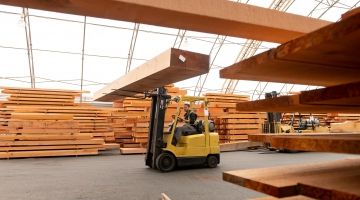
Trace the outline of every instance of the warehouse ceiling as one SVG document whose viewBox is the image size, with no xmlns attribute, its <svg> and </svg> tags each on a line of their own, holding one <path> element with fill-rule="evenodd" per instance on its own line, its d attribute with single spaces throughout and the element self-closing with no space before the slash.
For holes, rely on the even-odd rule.
<svg viewBox="0 0 360 200">
<path fill-rule="evenodd" d="M 85 100 L 91 101 L 93 93 L 112 81 L 169 48 L 173 47 L 211 55 L 211 69 L 209 74 L 183 81 L 174 85 L 188 90 L 190 95 L 200 95 L 206 92 L 246 93 L 250 95 L 252 99 L 258 99 L 263 97 L 264 92 L 275 91 L 285 94 L 298 91 L 317 88 L 314 86 L 298 85 L 252 81 L 225 80 L 219 78 L 219 70 L 241 60 L 265 51 L 278 45 L 278 44 L 197 32 L 110 20 L 29 9 L 0 5 L 0 85 L 4 86 L 70 89 L 90 91 Z M 360 0 L 253 0 L 239 1 L 234 2 L 244 3 L 335 22 L 339 20 L 342 14 L 350 9 L 360 6 Z"/>
</svg>

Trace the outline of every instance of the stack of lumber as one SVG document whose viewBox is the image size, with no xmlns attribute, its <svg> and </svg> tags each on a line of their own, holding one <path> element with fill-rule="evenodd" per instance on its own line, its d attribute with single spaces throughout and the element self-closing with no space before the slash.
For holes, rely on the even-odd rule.
<svg viewBox="0 0 360 200">
<path fill-rule="evenodd" d="M 360 199 L 360 178 L 360 159 L 348 159 L 316 164 L 295 165 L 255 169 L 239 170 L 235 171 L 223 172 L 223 180 L 245 187 L 279 198 L 290 197 L 295 197 L 299 195 L 316 199 Z M 301 199 L 308 199 L 306 198 L 298 198 Z"/>
<path fill-rule="evenodd" d="M 91 133 L 81 133 L 80 130 L 79 123 L 73 120 L 73 115 L 67 114 L 30 113 L 11 112 L 7 124 L 7 128 L 0 133 L 0 158 L 40 157 L 61 156 L 94 155 L 98 154 L 98 150 L 104 149 L 104 139 L 95 139 Z"/>
<path fill-rule="evenodd" d="M 222 94 L 216 93 L 207 93 L 204 95 L 210 102 L 209 106 L 210 118 L 214 120 L 216 125 L 216 130 L 219 134 L 220 140 L 221 143 L 236 142 L 234 141 L 247 140 L 248 138 L 248 134 L 255 134 L 261 132 L 261 125 L 264 121 L 265 117 L 265 113 L 249 112 L 248 113 L 242 112 L 236 110 L 236 103 L 242 102 L 249 101 L 249 96 L 245 95 Z"/>
<path fill-rule="evenodd" d="M 253 134 L 257 134 L 261 132 L 261 128 L 266 116 L 264 113 L 240 113 L 236 114 L 231 114 L 219 116 L 216 121 L 217 131 L 219 134 L 220 140 L 222 143 L 231 142 L 242 140 L 248 140 L 248 135 Z"/>
<path fill-rule="evenodd" d="M 2 87 L 2 93 L 8 96 L 6 101 L 3 101 L 0 111 L 0 120 L 1 124 L 0 131 L 2 135 L 2 158 L 27 157 L 57 156 L 74 155 L 89 155 L 98 154 L 98 150 L 102 150 L 115 147 L 104 143 L 114 141 L 114 137 L 108 117 L 111 114 L 109 110 L 97 108 L 85 103 L 76 103 L 76 98 L 81 95 L 81 91 L 46 89 L 20 88 Z"/>
<path fill-rule="evenodd" d="M 112 124 L 116 142 L 119 143 L 122 148 L 141 148 L 147 145 L 148 132 L 150 117 L 151 99 L 147 98 L 143 99 L 128 97 L 114 102 L 115 110 L 111 114 Z M 168 129 L 167 125 L 172 121 L 171 115 L 175 114 L 177 105 L 171 102 L 168 107 L 166 112 L 165 121 L 165 125 L 164 129 Z M 187 94 L 186 90 L 182 90 L 172 85 L 165 86 L 169 95 L 174 96 L 183 96 Z"/>
<path fill-rule="evenodd" d="M 86 103 L 76 103 L 75 98 L 81 96 L 81 91 L 62 90 L 50 89 L 41 89 L 17 88 L 3 87 L 2 93 L 8 95 L 7 100 L 3 104 L 6 108 L 3 109 L 1 114 L 2 124 L 6 126 L 6 119 L 8 119 L 11 113 L 33 113 L 56 114 L 68 114 L 73 115 L 73 120 L 78 121 L 80 132 L 83 133 L 91 133 L 98 138 L 102 138 L 107 142 L 115 142 L 114 134 L 112 131 L 110 122 L 108 118 L 110 115 L 111 110 L 101 108 L 97 108 Z"/>
</svg>

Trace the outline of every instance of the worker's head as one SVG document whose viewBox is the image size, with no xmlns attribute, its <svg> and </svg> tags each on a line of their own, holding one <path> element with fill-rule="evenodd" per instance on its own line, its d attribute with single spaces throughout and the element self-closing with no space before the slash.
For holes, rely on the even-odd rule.
<svg viewBox="0 0 360 200">
<path fill-rule="evenodd" d="M 189 103 L 185 103 L 184 106 L 184 111 L 187 112 L 190 108 L 190 104 Z"/>
</svg>

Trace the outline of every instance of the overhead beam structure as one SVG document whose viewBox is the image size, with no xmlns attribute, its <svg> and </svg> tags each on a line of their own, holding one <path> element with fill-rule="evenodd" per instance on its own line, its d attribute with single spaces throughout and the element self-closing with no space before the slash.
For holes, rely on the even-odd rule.
<svg viewBox="0 0 360 200">
<path fill-rule="evenodd" d="M 301 92 L 299 95 L 285 96 L 274 98 L 254 101 L 242 102 L 237 104 L 237 110 L 242 111 L 251 111 L 286 112 L 308 112 L 312 113 L 317 112 L 344 112 L 349 113 L 360 112 L 360 82 L 346 84 L 314 90 Z"/>
<path fill-rule="evenodd" d="M 57 0 L 48 1 L 40 0 L 0 0 L 0 4 L 2 4 L 51 11 L 79 15 L 103 18 L 147 24 L 180 29 L 211 33 L 264 41 L 279 43 L 283 43 L 301 36 L 305 34 L 318 29 L 329 24 L 331 22 L 268 9 L 224 0 L 199 0 L 195 1 L 181 0 L 101 0 L 73 0 L 69 1 Z"/>
<path fill-rule="evenodd" d="M 318 30 L 286 43 L 274 49 L 265 52 L 220 70 L 220 77 L 223 78 L 245 80 L 252 80 L 298 84 L 328 86 L 360 81 L 360 59 L 358 47 L 360 46 L 360 12 L 338 22 L 327 26 Z"/>
<path fill-rule="evenodd" d="M 98 101 L 112 101 L 123 98 L 127 96 L 134 96 L 137 94 L 144 92 L 173 83 L 201 75 L 209 71 L 209 56 L 202 54 L 171 48 L 140 66 L 132 70 L 125 75 L 114 81 L 102 89 L 95 93 L 94 99 Z"/>
</svg>

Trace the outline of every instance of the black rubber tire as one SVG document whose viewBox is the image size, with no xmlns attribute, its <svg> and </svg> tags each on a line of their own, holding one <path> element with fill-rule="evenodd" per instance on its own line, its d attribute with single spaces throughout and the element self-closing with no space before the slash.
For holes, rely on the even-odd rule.
<svg viewBox="0 0 360 200">
<path fill-rule="evenodd" d="M 209 155 L 207 158 L 207 159 L 206 163 L 209 168 L 213 168 L 217 167 L 219 161 L 218 160 L 217 156 L 213 155 Z"/>
<path fill-rule="evenodd" d="M 173 170 L 175 168 L 176 164 L 176 160 L 174 156 L 172 154 L 164 152 L 165 153 L 161 153 L 156 159 L 156 166 L 160 171 L 165 172 L 169 172 Z"/>
</svg>

